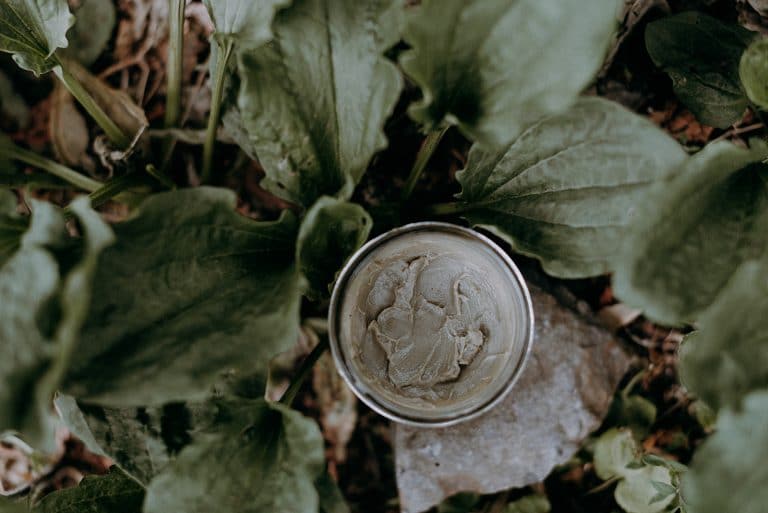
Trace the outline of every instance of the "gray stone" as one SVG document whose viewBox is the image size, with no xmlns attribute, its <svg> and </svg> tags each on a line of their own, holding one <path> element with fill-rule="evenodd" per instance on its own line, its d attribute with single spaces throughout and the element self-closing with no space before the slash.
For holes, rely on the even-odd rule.
<svg viewBox="0 0 768 513">
<path fill-rule="evenodd" d="M 585 438 L 598 427 L 609 406 L 616 387 L 630 364 L 630 358 L 609 332 L 593 323 L 591 318 L 573 311 L 573 297 L 560 300 L 529 283 L 536 317 L 536 332 L 533 350 L 522 376 L 509 395 L 501 404 L 481 417 L 449 428 L 427 429 L 398 425 L 395 429 L 396 472 L 401 506 L 404 513 L 419 513 L 460 491 L 491 493 L 542 481 L 555 466 L 566 462 L 578 449 Z"/>
</svg>

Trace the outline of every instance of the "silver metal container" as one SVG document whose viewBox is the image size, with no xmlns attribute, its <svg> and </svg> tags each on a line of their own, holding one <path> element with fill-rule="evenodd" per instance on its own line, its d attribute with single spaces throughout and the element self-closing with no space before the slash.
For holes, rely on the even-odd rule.
<svg viewBox="0 0 768 513">
<path fill-rule="evenodd" d="M 426 427 L 448 426 L 474 417 L 495 406 L 510 391 L 521 372 L 533 342 L 534 320 L 529 291 L 519 271 L 508 255 L 491 240 L 475 231 L 447 223 L 421 222 L 394 229 L 372 240 L 355 253 L 342 270 L 333 291 L 329 313 L 329 336 L 332 353 L 341 374 L 358 397 L 375 411 L 397 422 Z"/>
</svg>

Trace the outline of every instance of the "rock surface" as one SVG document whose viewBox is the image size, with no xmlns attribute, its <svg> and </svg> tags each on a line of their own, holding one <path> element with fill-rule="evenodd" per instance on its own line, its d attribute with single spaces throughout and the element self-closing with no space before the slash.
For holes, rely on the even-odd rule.
<svg viewBox="0 0 768 513">
<path fill-rule="evenodd" d="M 611 334 L 534 284 L 529 283 L 536 319 L 536 333 L 533 351 L 521 378 L 509 395 L 500 405 L 477 419 L 448 428 L 426 429 L 399 425 L 395 427 L 396 472 L 402 513 L 420 513 L 459 491 L 491 493 L 542 481 L 556 465 L 566 462 L 578 449 L 582 441 L 599 425 L 609 406 L 615 389 L 630 364 L 630 359 Z"/>
</svg>

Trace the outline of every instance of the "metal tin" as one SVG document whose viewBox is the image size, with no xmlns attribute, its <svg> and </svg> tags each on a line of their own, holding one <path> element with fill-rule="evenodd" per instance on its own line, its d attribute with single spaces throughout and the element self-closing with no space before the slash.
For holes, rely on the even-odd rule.
<svg viewBox="0 0 768 513">
<path fill-rule="evenodd" d="M 476 417 L 499 403 L 512 388 L 520 375 L 533 345 L 534 317 L 529 291 L 521 274 L 507 253 L 491 240 L 476 231 L 447 223 L 422 222 L 407 225 L 387 232 L 367 243 L 351 257 L 340 273 L 332 294 L 329 312 L 329 334 L 331 350 L 339 372 L 357 396 L 373 410 L 396 422 L 423 427 L 445 427 Z"/>
</svg>

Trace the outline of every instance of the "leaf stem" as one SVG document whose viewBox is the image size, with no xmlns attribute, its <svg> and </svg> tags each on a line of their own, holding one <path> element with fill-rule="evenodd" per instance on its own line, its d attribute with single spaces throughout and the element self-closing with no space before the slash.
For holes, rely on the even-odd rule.
<svg viewBox="0 0 768 513">
<path fill-rule="evenodd" d="M 64 61 L 59 61 L 59 65 L 54 70 L 55 73 L 69 91 L 78 101 L 105 133 L 112 143 L 116 145 L 118 149 L 125 150 L 129 148 L 133 140 L 121 130 L 116 123 L 112 120 L 80 82 L 66 69 L 66 65 Z"/>
<path fill-rule="evenodd" d="M 135 174 L 128 174 L 112 178 L 105 182 L 96 190 L 89 194 L 92 208 L 96 208 L 104 204 L 113 199 L 125 203 L 131 203 L 136 201 L 136 196 L 131 193 L 125 192 L 131 188 L 142 184 L 142 179 Z M 63 209 L 64 218 L 68 220 L 73 217 L 73 213 L 68 206 Z"/>
<path fill-rule="evenodd" d="M 413 191 L 427 164 L 450 126 L 447 126 L 436 131 L 430 132 L 427 136 L 418 152 L 416 159 L 401 193 L 401 200 L 405 201 L 409 199 Z"/>
<path fill-rule="evenodd" d="M 205 183 L 209 181 L 211 175 L 216 138 L 217 131 L 220 119 L 222 98 L 227 66 L 233 50 L 234 43 L 231 39 L 227 39 L 225 47 L 217 53 L 215 65 L 215 75 L 213 78 L 213 85 L 210 111 L 203 151 L 203 161 L 201 175 L 201 182 Z"/>
<path fill-rule="evenodd" d="M 167 61 L 167 82 L 166 105 L 164 124 L 165 128 L 175 127 L 179 121 L 181 112 L 181 87 L 183 71 L 183 32 L 186 0 L 169 0 L 169 47 Z"/>
<path fill-rule="evenodd" d="M 304 360 L 301 365 L 297 373 L 291 381 L 289 387 L 280 399 L 280 403 L 290 406 L 292 404 L 302 385 L 311 371 L 314 365 L 329 347 L 328 337 L 322 336 L 320 341 Z"/>
<path fill-rule="evenodd" d="M 454 215 L 468 211 L 471 207 L 469 204 L 460 202 L 450 202 L 446 203 L 435 204 L 427 207 L 426 212 L 430 214 L 442 216 L 445 215 Z"/>
<path fill-rule="evenodd" d="M 0 155 L 4 155 L 11 159 L 20 161 L 31 166 L 41 169 L 77 187 L 89 192 L 93 192 L 101 188 L 103 184 L 82 174 L 54 161 L 48 159 L 34 152 L 19 147 L 13 144 L 6 144 L 4 143 L 0 145 Z"/>
</svg>

